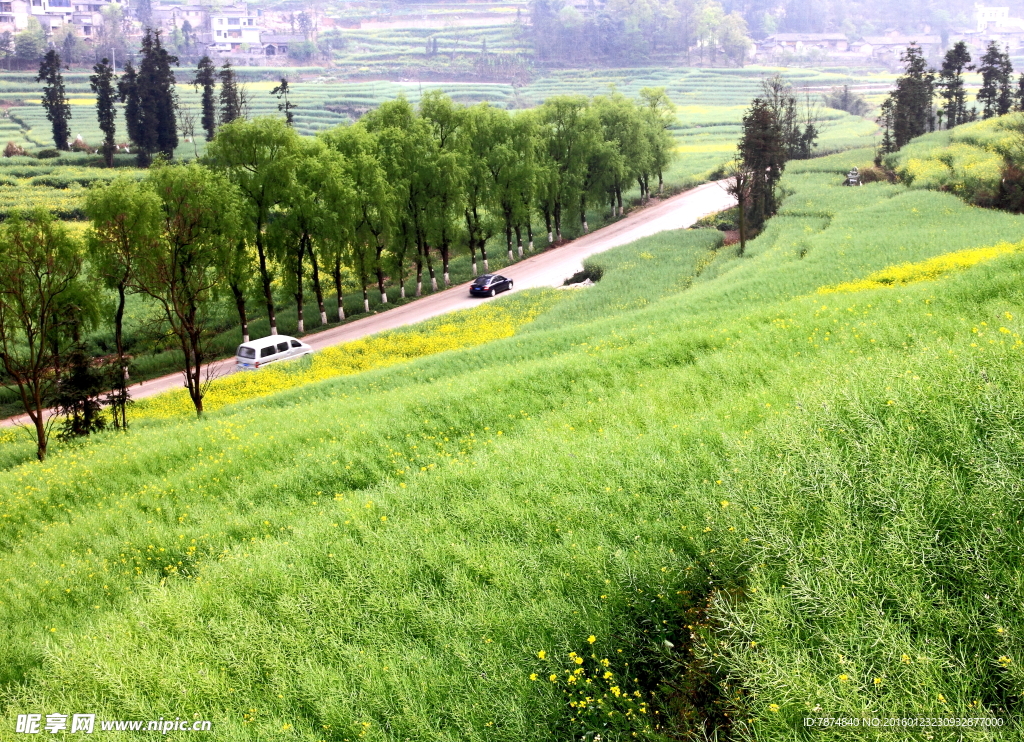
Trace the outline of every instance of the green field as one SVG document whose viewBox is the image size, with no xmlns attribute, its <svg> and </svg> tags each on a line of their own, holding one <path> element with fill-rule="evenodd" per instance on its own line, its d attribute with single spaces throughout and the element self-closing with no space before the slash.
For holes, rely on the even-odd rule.
<svg viewBox="0 0 1024 742">
<path fill-rule="evenodd" d="M 1000 719 L 1002 728 L 844 728 L 842 740 L 1020 739 L 1024 660 L 1022 478 L 1024 255 L 1012 248 L 987 261 L 981 248 L 1024 240 L 1024 217 L 973 208 L 951 194 L 877 182 L 854 190 L 838 187 L 848 167 L 870 163 L 873 149 L 788 166 L 782 211 L 739 259 L 713 229 L 667 233 L 597 256 L 605 277 L 593 288 L 570 292 L 509 338 L 233 404 L 198 420 L 139 420 L 128 435 L 102 434 L 34 464 L 29 442 L 7 441 L 0 481 L 0 622 L 6 731 L 19 713 L 95 713 L 107 719 L 209 718 L 216 740 L 487 740 L 660 739 L 715 721 L 720 739 L 834 739 L 838 733 L 806 730 L 804 717 Z M 951 252 L 972 266 L 858 292 L 841 287 L 894 265 L 918 264 Z M 529 293 L 496 300 L 512 309 Z"/>
<path fill-rule="evenodd" d="M 634 97 L 642 87 L 664 87 L 679 109 L 674 133 L 678 141 L 678 157 L 666 175 L 669 185 L 679 189 L 703 182 L 731 159 L 744 110 L 759 90 L 760 80 L 778 70 L 752 67 L 740 70 L 682 68 L 672 69 L 642 68 L 623 70 L 563 71 L 540 77 L 526 85 L 478 82 L 394 82 L 378 80 L 352 81 L 343 78 L 340 71 L 315 68 L 241 68 L 239 74 L 248 88 L 250 116 L 278 115 L 278 99 L 270 94 L 281 74 L 291 77 L 296 130 L 305 136 L 352 121 L 382 102 L 403 95 L 415 104 L 428 90 L 441 89 L 462 105 L 486 102 L 509 108 L 530 108 L 557 94 L 601 95 L 614 89 Z M 77 155 L 39 162 L 0 160 L 0 216 L 20 207 L 50 204 L 55 214 L 68 219 L 81 219 L 82 190 L 93 180 L 105 181 L 101 158 Z M 50 125 L 39 102 L 40 89 L 30 73 L 6 73 L 0 80 L 0 97 L 6 106 L 0 119 L 0 148 L 8 140 L 32 152 L 52 146 Z M 878 130 L 873 122 L 829 109 L 821 109 L 819 152 L 874 145 Z M 72 105 L 71 132 L 95 148 L 102 140 L 86 73 L 72 72 L 65 75 L 66 92 Z M 881 75 L 856 76 L 840 73 L 793 69 L 781 71 L 799 93 L 805 91 L 816 99 L 833 85 L 858 84 L 885 85 L 892 77 Z M 182 133 L 176 157 L 191 158 L 206 151 L 199 125 L 200 101 L 192 86 L 181 84 L 177 90 L 180 104 L 195 117 L 196 142 L 188 143 Z M 73 166 L 66 179 L 37 180 L 35 174 L 53 176 L 58 163 Z M 118 123 L 118 143 L 127 143 L 123 120 Z M 132 166 L 133 157 L 119 154 L 118 165 Z M 178 79 L 187 80 L 192 72 L 182 69 Z M 38 165 L 46 170 L 27 170 Z"/>
<path fill-rule="evenodd" d="M 634 97 L 643 87 L 664 86 L 679 106 L 674 134 L 677 142 L 676 157 L 664 175 L 669 193 L 696 185 L 720 173 L 723 165 L 732 158 L 746 104 L 759 90 L 760 80 L 773 70 L 649 69 L 554 73 L 523 87 L 486 83 L 425 83 L 335 80 L 324 70 L 298 69 L 295 76 L 306 81 L 293 83 L 297 131 L 306 135 L 344 123 L 384 101 L 403 95 L 416 103 L 427 89 L 440 88 L 464 105 L 487 101 L 499 106 L 531 107 L 554 95 L 577 93 L 597 95 L 616 89 Z M 91 184 L 107 182 L 115 173 L 103 167 L 101 156 L 72 152 L 53 159 L 18 157 L 0 159 L 0 219 L 19 209 L 42 206 L 82 228 L 84 195 Z M 34 152 L 50 145 L 50 126 L 38 101 L 39 87 L 28 73 L 13 73 L 0 80 L 0 96 L 10 104 L 7 120 L 22 127 L 9 138 Z M 177 351 L 165 351 L 165 340 L 153 341 L 153 311 L 142 298 L 130 296 L 126 329 L 129 351 L 135 358 L 135 376 L 140 379 L 173 372 L 177 367 Z M 827 152 L 874 143 L 877 127 L 869 121 L 837 111 L 821 109 L 819 150 Z M 100 140 L 86 74 L 74 72 L 65 75 L 67 94 L 72 103 L 71 134 L 95 146 Z M 271 95 L 275 75 L 293 71 L 252 67 L 239 72 L 248 87 L 252 115 L 279 115 L 276 98 Z M 215 326 L 219 333 L 211 348 L 217 356 L 228 356 L 241 340 L 234 309 L 227 297 L 216 313 Z M 818 92 L 855 79 L 841 74 L 791 69 L 785 73 L 795 86 Z M 89 350 L 97 357 L 113 352 L 113 332 L 105 326 L 88 336 Z M 283 331 L 295 333 L 297 312 L 282 285 L 277 293 Z M 451 272 L 456 283 L 471 278 L 471 268 L 463 245 L 458 245 Z M 179 101 L 198 117 L 199 99 L 191 86 L 178 86 Z M 0 415 L 13 413 L 20 402 L 12 389 L 0 388 Z M 197 143 L 181 142 L 175 154 L 180 158 L 192 158 L 206 149 L 201 134 Z M 500 270 L 508 263 L 497 236 L 489 248 L 492 269 Z M 304 315 L 307 328 L 315 331 L 318 314 L 312 292 L 308 292 Z M 357 286 L 350 281 L 346 313 L 351 317 L 361 312 Z M 251 320 L 254 336 L 263 334 L 268 326 L 256 302 Z M 118 154 L 116 172 L 144 173 L 133 169 L 134 155 Z M 609 219 L 600 205 L 587 216 L 590 224 L 597 228 Z M 392 276 L 390 301 L 399 300 L 398 279 Z M 412 297 L 415 287 L 411 276 L 406 278 L 406 292 Z M 371 307 L 379 309 L 379 293 L 371 291 Z M 568 227 L 566 237 L 576 237 L 577 224 Z M 635 187 L 626 198 L 635 201 L 639 194 Z"/>
</svg>

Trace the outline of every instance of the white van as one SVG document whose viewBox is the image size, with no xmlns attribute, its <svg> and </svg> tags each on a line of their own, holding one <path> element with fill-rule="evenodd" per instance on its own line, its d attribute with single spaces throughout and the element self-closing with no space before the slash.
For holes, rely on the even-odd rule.
<svg viewBox="0 0 1024 742">
<path fill-rule="evenodd" d="M 252 340 L 238 346 L 236 354 L 236 365 L 239 370 L 254 370 L 273 362 L 298 358 L 313 353 L 312 347 L 292 337 L 281 335 L 274 335 Z"/>
</svg>

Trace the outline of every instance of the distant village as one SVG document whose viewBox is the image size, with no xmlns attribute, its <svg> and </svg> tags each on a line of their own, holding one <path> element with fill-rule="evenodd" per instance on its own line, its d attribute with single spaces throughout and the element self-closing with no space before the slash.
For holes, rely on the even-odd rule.
<svg viewBox="0 0 1024 742">
<path fill-rule="evenodd" d="M 112 0 L 102 3 L 77 0 L 0 0 L 0 33 L 17 34 L 37 22 L 47 38 L 61 29 L 69 29 L 88 46 L 100 45 L 105 9 L 118 8 L 123 30 L 128 37 L 141 37 L 144 25 L 162 30 L 166 38 L 183 37 L 193 53 L 248 66 L 286 65 L 291 51 L 316 40 L 319 31 L 347 28 L 403 27 L 403 21 L 382 21 L 369 16 L 363 22 L 330 18 L 313 9 L 296 11 L 266 10 L 242 3 L 230 4 L 161 4 L 148 0 Z M 975 25 L 969 28 L 947 29 L 942 33 L 925 25 L 918 34 L 893 30 L 856 39 L 842 33 L 776 33 L 759 40 L 751 40 L 742 62 L 768 65 L 801 66 L 831 65 L 900 67 L 900 56 L 911 44 L 921 48 L 926 58 L 936 64 L 946 49 L 962 39 L 973 54 L 979 57 L 993 40 L 1013 54 L 1024 53 L 1024 19 L 1011 17 L 1009 7 L 975 6 Z M 463 19 L 461 24 L 495 23 L 494 15 L 475 19 Z M 570 5 L 594 9 L 594 0 L 571 0 Z"/>
<path fill-rule="evenodd" d="M 35 19 L 48 37 L 61 28 L 72 28 L 75 35 L 89 45 L 98 44 L 105 19 L 103 12 L 111 6 L 119 7 L 123 30 L 130 36 L 141 36 L 144 25 L 163 31 L 166 38 L 175 33 L 182 34 L 199 55 L 206 54 L 216 61 L 229 58 L 233 63 L 252 66 L 286 64 L 290 46 L 314 40 L 319 23 L 330 20 L 294 12 L 268 12 L 242 3 L 217 5 L 145 3 L 149 21 L 146 25 L 139 20 L 139 7 L 133 7 L 129 0 L 114 0 L 102 3 L 73 0 L 0 0 L 0 33 L 8 32 L 13 34 L 26 30 Z M 306 26 L 300 34 L 295 18 L 302 15 L 299 26 Z"/>
<path fill-rule="evenodd" d="M 1024 19 L 1011 17 L 1009 7 L 992 7 L 979 5 L 975 7 L 975 23 L 974 27 L 951 30 L 941 35 L 926 25 L 921 33 L 909 34 L 894 30 L 852 41 L 843 33 L 777 33 L 754 43 L 750 61 L 762 64 L 798 64 L 810 62 L 858 64 L 873 63 L 894 69 L 900 67 L 900 56 L 908 46 L 918 46 L 929 61 L 938 62 L 945 50 L 958 41 L 965 42 L 974 57 L 980 57 L 990 42 L 994 41 L 1014 54 L 1024 52 Z"/>
</svg>

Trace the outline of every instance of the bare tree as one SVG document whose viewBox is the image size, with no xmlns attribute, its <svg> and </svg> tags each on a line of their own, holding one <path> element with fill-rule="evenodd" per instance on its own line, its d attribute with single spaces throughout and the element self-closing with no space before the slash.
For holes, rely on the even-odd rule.
<svg viewBox="0 0 1024 742">
<path fill-rule="evenodd" d="M 178 110 L 178 124 L 183 138 L 193 144 L 195 157 L 198 157 L 198 151 L 195 137 L 196 117 L 190 106 L 183 103 L 179 103 Z"/>
<path fill-rule="evenodd" d="M 726 189 L 729 194 L 736 198 L 737 202 L 740 249 L 738 255 L 742 257 L 745 253 L 747 234 L 746 214 L 751 198 L 751 188 L 753 180 L 753 174 L 741 162 L 737 162 L 732 168 L 726 180 Z"/>
</svg>

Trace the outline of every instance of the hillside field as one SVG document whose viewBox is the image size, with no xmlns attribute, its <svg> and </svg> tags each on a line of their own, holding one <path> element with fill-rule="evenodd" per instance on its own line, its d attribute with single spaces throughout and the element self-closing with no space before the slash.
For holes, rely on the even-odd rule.
<svg viewBox="0 0 1024 742">
<path fill-rule="evenodd" d="M 306 135 L 348 123 L 363 112 L 403 94 L 416 104 L 427 90 L 439 88 L 464 105 L 483 102 L 518 109 L 536 106 L 551 96 L 566 94 L 600 95 L 616 90 L 635 97 L 642 88 L 663 86 L 678 107 L 673 133 L 676 143 L 675 158 L 664 174 L 669 194 L 719 177 L 724 164 L 733 158 L 745 106 L 759 90 L 762 78 L 778 70 L 763 68 L 737 70 L 685 68 L 555 72 L 522 86 L 492 83 L 434 83 L 343 80 L 338 70 L 295 68 L 239 68 L 239 75 L 249 89 L 251 116 L 279 116 L 278 100 L 270 93 L 281 74 L 292 75 L 297 132 Z M 80 233 L 85 229 L 84 199 L 89 187 L 125 173 L 144 178 L 131 154 L 115 155 L 116 169 L 104 168 L 101 156 L 75 152 L 44 159 L 27 156 L 0 158 L 0 220 L 17 210 L 45 207 Z M 39 102 L 40 86 L 29 72 L 0 75 L 0 135 L 34 153 L 52 145 L 50 125 Z M 128 298 L 126 332 L 129 351 L 134 357 L 133 378 L 146 379 L 175 371 L 179 356 L 154 329 L 154 305 L 137 294 Z M 877 125 L 865 119 L 830 109 L 821 109 L 819 153 L 871 145 L 877 136 Z M 86 73 L 75 71 L 64 76 L 72 111 L 71 132 L 93 146 L 101 141 Z M 781 71 L 797 90 L 814 96 L 843 83 L 886 84 L 886 76 L 853 77 L 844 73 L 794 69 Z M 233 304 L 226 296 L 215 311 L 214 326 L 218 333 L 210 349 L 217 357 L 229 356 L 242 339 Z M 297 335 L 298 312 L 283 284 L 275 287 L 283 331 Z M 114 346 L 112 329 L 103 326 L 87 335 L 88 350 L 96 357 L 111 353 Z M 472 277 L 464 238 L 459 237 L 451 272 L 456 284 Z M 199 118 L 199 96 L 190 85 L 180 84 L 177 89 L 181 109 Z M 175 157 L 190 160 L 206 151 L 202 133 L 191 143 L 183 135 Z M 0 417 L 14 414 L 21 404 L 15 390 L 0 386 Z M 363 313 L 355 279 L 346 282 L 346 314 L 351 318 Z M 489 247 L 492 269 L 499 271 L 508 264 L 497 234 Z M 309 330 L 319 329 L 316 299 L 309 291 L 303 313 Z M 604 204 L 594 204 L 587 215 L 589 224 L 597 228 L 611 219 Z M 255 301 L 250 321 L 255 337 L 267 332 L 269 325 Z M 401 277 L 390 279 L 389 301 L 399 304 Z M 627 205 L 638 202 L 639 191 L 635 186 L 625 194 Z M 574 219 L 565 232 L 568 238 L 578 237 L 579 225 Z M 381 306 L 378 290 L 369 292 L 373 311 Z M 414 291 L 413 276 L 404 277 L 408 295 Z M 178 79 L 184 83 L 192 72 L 181 68 Z"/>
<path fill-rule="evenodd" d="M 100 719 L 208 718 L 215 740 L 466 740 L 673 739 L 704 725 L 721 739 L 834 739 L 837 732 L 808 729 L 804 717 L 980 719 L 967 727 L 847 727 L 843 740 L 1021 740 L 1024 457 L 1023 218 L 970 207 L 953 195 L 883 183 L 841 189 L 846 169 L 870 162 L 874 151 L 863 149 L 787 167 L 784 208 L 740 258 L 712 229 L 665 233 L 597 256 L 605 277 L 589 290 L 512 294 L 477 309 L 482 325 L 526 302 L 538 310 L 499 339 L 262 394 L 243 395 L 201 419 L 140 414 L 128 435 L 102 434 L 34 464 L 30 445 L 5 432 L 0 477 L 0 646 L 6 739 L 19 713 L 96 713 Z"/>
</svg>

